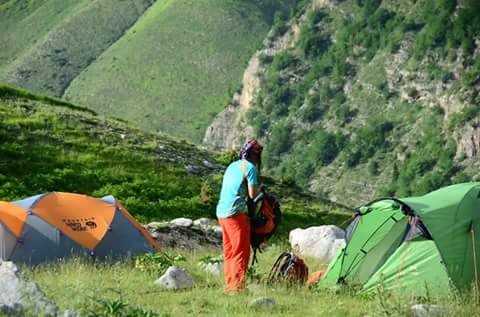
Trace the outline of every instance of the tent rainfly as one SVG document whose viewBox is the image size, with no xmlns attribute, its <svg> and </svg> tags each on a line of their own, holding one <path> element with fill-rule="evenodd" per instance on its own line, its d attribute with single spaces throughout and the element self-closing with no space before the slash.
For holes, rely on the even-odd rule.
<svg viewBox="0 0 480 317">
<path fill-rule="evenodd" d="M 9 203 L 0 201 L 0 260 L 9 260 L 22 263 L 35 264 L 75 255 L 88 254 L 97 258 L 105 258 L 117 259 L 132 255 L 159 250 L 157 243 L 152 239 L 150 235 L 129 213 L 122 205 L 111 196 L 100 199 L 78 194 L 57 192 L 52 192 Z"/>
<path fill-rule="evenodd" d="M 480 182 L 473 182 L 448 186 L 420 197 L 412 197 L 400 199 L 386 198 L 377 200 L 357 209 L 356 214 L 346 233 L 346 245 L 331 262 L 324 277 L 319 284 L 319 288 L 327 288 L 333 285 L 341 284 L 359 288 L 359 294 L 367 294 L 379 290 L 406 295 L 419 296 L 434 295 L 439 296 L 448 294 L 453 288 L 466 289 L 474 287 L 478 291 L 480 243 Z"/>
</svg>

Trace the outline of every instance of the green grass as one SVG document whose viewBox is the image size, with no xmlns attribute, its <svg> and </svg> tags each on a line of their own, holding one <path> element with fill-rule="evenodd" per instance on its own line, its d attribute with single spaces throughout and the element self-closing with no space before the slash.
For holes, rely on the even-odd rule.
<svg viewBox="0 0 480 317">
<path fill-rule="evenodd" d="M 179 291 L 161 291 L 152 284 L 160 275 L 141 271 L 134 268 L 133 262 L 127 261 L 112 264 L 99 263 L 93 264 L 79 258 L 54 264 L 48 264 L 33 268 L 24 267 L 22 275 L 30 280 L 38 283 L 43 292 L 63 309 L 73 309 L 82 313 L 87 313 L 95 309 L 98 301 L 106 300 L 111 301 L 118 300 L 130 306 L 154 312 L 161 316 L 343 316 L 410 316 L 409 307 L 417 303 L 437 304 L 442 306 L 446 316 L 473 316 L 477 314 L 477 306 L 473 303 L 471 295 L 456 296 L 452 295 L 447 298 L 416 299 L 408 297 L 392 297 L 383 292 L 380 296 L 366 297 L 357 296 L 348 290 L 326 291 L 318 291 L 301 286 L 278 285 L 274 286 L 265 285 L 264 281 L 277 257 L 286 247 L 279 245 L 270 247 L 265 253 L 260 255 L 256 269 L 259 279 L 249 280 L 248 292 L 231 296 L 224 294 L 222 277 L 213 276 L 202 271 L 197 265 L 200 259 L 207 255 L 219 255 L 221 251 L 214 252 L 201 249 L 191 252 L 176 250 L 167 250 L 171 254 L 182 254 L 187 258 L 186 262 L 180 262 L 177 266 L 185 268 L 191 273 L 196 283 L 194 289 Z M 276 305 L 271 309 L 248 308 L 248 302 L 259 297 L 270 297 L 276 301 Z M 311 272 L 321 269 L 326 264 L 312 258 L 304 258 Z"/>
<path fill-rule="evenodd" d="M 206 151 L 186 142 L 182 142 L 162 134 L 142 131 L 124 122 L 96 115 L 79 107 L 50 98 L 35 95 L 25 91 L 2 85 L 0 91 L 0 200 L 14 200 L 49 191 L 60 191 L 84 193 L 98 197 L 111 194 L 121 201 L 141 221 L 164 220 L 180 217 L 214 217 L 224 164 L 217 160 L 219 153 Z M 330 223 L 341 223 L 351 215 L 346 208 L 301 193 L 299 189 L 286 186 L 266 178 L 267 190 L 276 195 L 282 204 L 285 220 L 280 229 L 285 240 L 289 230 L 302 225 Z M 194 172 L 188 172 L 192 165 Z M 213 164 L 214 168 L 206 167 Z"/>
<path fill-rule="evenodd" d="M 0 39 L 8 45 L 20 37 L 19 42 L 14 44 L 4 52 L 6 58 L 15 57 L 0 74 L 1 79 L 15 85 L 19 85 L 40 93 L 61 96 L 72 80 L 77 76 L 102 53 L 128 30 L 151 4 L 154 0 L 135 0 L 121 1 L 113 0 L 91 1 L 81 0 L 67 6 L 64 2 L 57 6 L 57 0 L 45 1 L 36 11 L 37 1 L 30 3 L 17 1 L 9 5 L 9 10 L 0 10 L 0 20 L 4 21 L 8 32 L 2 32 Z M 22 29 L 22 11 L 33 11 L 25 17 L 25 22 L 45 24 L 44 19 L 53 21 L 37 31 L 29 31 L 34 24 L 29 24 L 29 30 Z M 30 38 L 33 34 L 34 38 L 29 42 L 23 43 L 23 38 Z"/>
<path fill-rule="evenodd" d="M 106 51 L 71 84 L 65 94 L 66 99 L 87 106 L 101 113 L 127 118 L 138 123 L 143 127 L 157 129 L 198 142 L 202 139 L 204 131 L 216 113 L 220 112 L 229 101 L 234 91 L 240 88 L 243 72 L 250 58 L 258 47 L 269 30 L 275 10 L 289 7 L 289 1 L 275 0 L 254 1 L 224 0 L 169 0 L 156 2 L 146 13 L 122 38 Z"/>
<path fill-rule="evenodd" d="M 2 31 L 0 34 L 0 45 L 2 48 L 0 51 L 0 71 L 19 57 L 31 48 L 32 44 L 37 42 L 57 25 L 77 11 L 86 1 L 70 0 L 48 0 L 30 1 L 6 0 L 0 2 L 0 28 Z"/>
</svg>

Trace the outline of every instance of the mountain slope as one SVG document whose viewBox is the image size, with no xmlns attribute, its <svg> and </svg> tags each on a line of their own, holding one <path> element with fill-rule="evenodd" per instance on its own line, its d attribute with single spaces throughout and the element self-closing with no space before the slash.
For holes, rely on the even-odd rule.
<svg viewBox="0 0 480 317">
<path fill-rule="evenodd" d="M 36 95 L 0 84 L 0 200 L 14 200 L 49 191 L 79 192 L 95 196 L 114 195 L 141 221 L 164 220 L 180 217 L 214 217 L 221 179 L 227 156 L 207 151 L 190 144 L 178 141 L 162 134 L 142 131 L 125 122 L 102 117 L 89 110 L 55 99 Z M 278 185 L 266 178 L 267 189 L 281 199 L 284 216 L 284 223 L 280 230 L 283 240 L 292 228 L 311 224 L 342 223 L 350 217 L 348 210 L 340 206 L 303 194 L 295 188 Z"/>
<path fill-rule="evenodd" d="M 275 10 L 288 10 L 288 1 L 273 0 L 263 1 L 216 0 L 169 0 L 157 2 L 135 26 L 77 78 L 72 83 L 64 96 L 67 100 L 86 105 L 101 113 L 106 113 L 133 120 L 146 128 L 154 128 L 195 141 L 200 141 L 204 130 L 215 114 L 221 111 L 232 92 L 239 88 L 241 75 L 249 58 L 257 48 L 270 27 Z"/>
<path fill-rule="evenodd" d="M 230 122 L 236 122 L 236 128 L 224 130 L 226 114 L 220 114 L 208 131 L 205 142 L 225 147 L 235 146 L 247 135 L 260 137 L 266 144 L 265 165 L 271 174 L 338 201 L 354 206 L 378 196 L 387 195 L 407 196 L 421 194 L 447 184 L 479 178 L 480 120 L 480 23 L 477 1 L 346 0 L 342 1 L 309 1 L 301 14 L 295 15 L 285 27 L 286 33 L 265 42 L 264 49 L 259 52 L 259 84 L 251 103 L 228 109 Z M 286 39 L 288 43 L 280 49 L 270 49 Z"/>
<path fill-rule="evenodd" d="M 137 122 L 144 128 L 160 130 L 195 141 L 200 141 L 204 131 L 213 116 L 221 110 L 233 92 L 240 88 L 241 75 L 249 58 L 258 47 L 273 23 L 276 12 L 288 12 L 297 1 L 277 0 L 110 0 L 87 0 L 71 1 L 47 0 L 29 1 L 9 0 L 0 2 L 0 81 L 23 87 L 39 93 L 66 98 L 76 103 L 83 104 L 101 113 L 110 114 Z"/>
<path fill-rule="evenodd" d="M 46 93 L 56 96 L 61 96 L 68 85 L 77 76 L 105 50 L 124 34 L 153 2 L 153 0 L 134 0 L 122 1 L 114 0 L 88 1 L 84 0 L 68 6 L 61 4 L 60 8 L 65 7 L 59 12 L 55 1 L 45 2 L 43 6 L 33 9 L 37 6 L 36 2 L 11 5 L 10 10 L 5 7 L 2 11 L 6 16 L 6 23 L 7 29 L 5 43 L 7 48 L 20 37 L 20 41 L 34 35 L 34 43 L 25 42 L 16 49 L 7 50 L 7 54 L 16 55 L 16 59 L 10 62 L 0 74 L 0 78 L 14 85 L 20 85 L 41 93 Z M 52 27 L 45 34 L 28 31 L 36 27 L 36 23 L 44 23 L 51 18 L 58 23 L 48 25 Z M 22 6 L 33 11 L 22 19 Z M 29 30 L 22 30 L 24 26 L 28 26 Z"/>
</svg>

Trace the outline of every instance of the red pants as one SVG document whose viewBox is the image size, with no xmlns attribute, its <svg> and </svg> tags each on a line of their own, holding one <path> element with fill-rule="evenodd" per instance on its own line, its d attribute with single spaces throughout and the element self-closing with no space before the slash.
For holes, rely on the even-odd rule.
<svg viewBox="0 0 480 317">
<path fill-rule="evenodd" d="M 248 217 L 244 212 L 238 212 L 235 216 L 228 218 L 223 218 L 219 219 L 223 234 L 224 260 L 225 291 L 240 291 L 244 289 L 250 254 L 250 225 Z"/>
</svg>

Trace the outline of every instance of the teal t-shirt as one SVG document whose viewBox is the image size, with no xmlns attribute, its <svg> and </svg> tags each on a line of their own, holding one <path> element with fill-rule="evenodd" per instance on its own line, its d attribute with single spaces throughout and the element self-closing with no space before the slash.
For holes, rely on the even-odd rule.
<svg viewBox="0 0 480 317">
<path fill-rule="evenodd" d="M 229 165 L 224 173 L 222 187 L 216 213 L 218 218 L 227 218 L 233 216 L 239 211 L 247 211 L 246 202 L 247 194 L 243 185 L 242 186 L 244 172 L 246 177 L 248 185 L 258 185 L 257 174 L 257 169 L 255 165 L 246 160 L 237 160 Z M 243 161 L 245 171 L 242 168 L 242 163 Z"/>
</svg>

